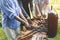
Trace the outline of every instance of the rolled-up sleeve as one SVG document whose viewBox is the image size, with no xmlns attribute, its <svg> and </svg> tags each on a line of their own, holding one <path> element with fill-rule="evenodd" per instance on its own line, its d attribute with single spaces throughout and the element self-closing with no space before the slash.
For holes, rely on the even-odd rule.
<svg viewBox="0 0 60 40">
<path fill-rule="evenodd" d="M 9 15 L 7 16 L 11 19 L 14 19 L 17 15 L 17 14 L 12 13 Z"/>
<path fill-rule="evenodd" d="M 11 19 L 13 19 L 16 15 L 17 17 L 16 11 L 12 8 L 13 9 L 8 8 L 10 7 L 4 6 L 4 13 Z"/>
<path fill-rule="evenodd" d="M 17 9 L 14 4 L 12 3 L 12 1 L 9 1 L 9 3 L 7 2 L 7 3 L 3 3 L 2 7 L 3 6 L 3 11 L 4 11 L 4 13 L 11 19 L 14 19 L 17 16 L 18 13 L 16 12 L 17 11 Z M 11 2 L 11 3 L 10 3 Z"/>
</svg>

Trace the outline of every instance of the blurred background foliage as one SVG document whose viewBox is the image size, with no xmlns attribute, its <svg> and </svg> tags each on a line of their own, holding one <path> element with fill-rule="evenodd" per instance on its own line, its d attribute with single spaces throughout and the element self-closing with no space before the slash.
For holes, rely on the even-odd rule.
<svg viewBox="0 0 60 40">
<path fill-rule="evenodd" d="M 60 0 L 50 0 L 49 6 L 50 5 L 51 6 L 52 5 L 53 6 L 53 10 L 59 13 L 60 13 Z"/>
</svg>

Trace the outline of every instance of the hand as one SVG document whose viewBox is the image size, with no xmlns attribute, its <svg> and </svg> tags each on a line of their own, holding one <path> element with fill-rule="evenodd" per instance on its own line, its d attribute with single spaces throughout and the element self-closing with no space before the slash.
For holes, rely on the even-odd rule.
<svg viewBox="0 0 60 40">
<path fill-rule="evenodd" d="M 30 19 L 30 17 L 27 17 L 27 19 Z"/>
<path fill-rule="evenodd" d="M 28 23 L 31 24 L 32 24 L 32 21 L 30 17 L 27 17 Z"/>
<path fill-rule="evenodd" d="M 43 17 L 46 18 L 46 15 L 44 13 Z"/>
<path fill-rule="evenodd" d="M 41 15 L 41 13 L 37 14 L 38 17 L 42 16 Z"/>
<path fill-rule="evenodd" d="M 25 24 L 26 27 L 30 27 L 29 23 L 27 21 Z"/>
</svg>

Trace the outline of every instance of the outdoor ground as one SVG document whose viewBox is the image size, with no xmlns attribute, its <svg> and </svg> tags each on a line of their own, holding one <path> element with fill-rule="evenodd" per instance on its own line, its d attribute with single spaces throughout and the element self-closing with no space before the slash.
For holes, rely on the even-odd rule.
<svg viewBox="0 0 60 40">
<path fill-rule="evenodd" d="M 59 21 L 58 26 L 57 36 L 53 38 L 49 38 L 49 40 L 60 40 L 60 23 Z M 7 40 L 7 38 L 2 28 L 0 26 L 0 40 Z"/>
</svg>

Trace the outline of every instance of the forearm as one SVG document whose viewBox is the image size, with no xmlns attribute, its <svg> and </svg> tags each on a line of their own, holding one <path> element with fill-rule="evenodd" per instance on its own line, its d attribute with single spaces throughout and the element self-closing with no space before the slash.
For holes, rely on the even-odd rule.
<svg viewBox="0 0 60 40">
<path fill-rule="evenodd" d="M 39 14 L 41 17 L 41 13 L 38 5 L 36 5 L 36 8 L 38 12 L 38 16 Z"/>
<path fill-rule="evenodd" d="M 20 22 L 21 22 L 27 27 L 29 27 L 29 23 L 25 21 L 18 16 L 16 16 L 15 19 Z"/>
<path fill-rule="evenodd" d="M 27 21 L 27 20 L 21 12 L 19 16 L 26 21 Z"/>
<path fill-rule="evenodd" d="M 26 18 L 30 16 L 28 14 L 23 7 L 22 8 L 23 13 Z"/>
<path fill-rule="evenodd" d="M 20 22 L 25 23 L 27 23 L 25 21 L 18 16 L 16 16 L 15 19 Z"/>
</svg>

